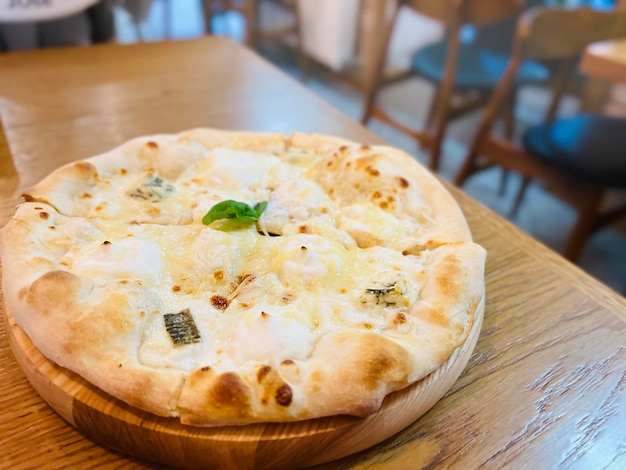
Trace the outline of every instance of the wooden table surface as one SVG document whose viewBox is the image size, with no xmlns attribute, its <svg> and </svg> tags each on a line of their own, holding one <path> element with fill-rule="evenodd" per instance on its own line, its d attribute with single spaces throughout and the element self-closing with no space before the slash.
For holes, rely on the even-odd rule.
<svg viewBox="0 0 626 470">
<path fill-rule="evenodd" d="M 584 73 L 593 77 L 605 79 L 616 82 L 622 83 L 626 83 L 626 39 L 597 42 L 587 46 L 580 62 L 580 70 Z"/>
<path fill-rule="evenodd" d="M 460 192 L 451 188 L 468 218 L 476 240 L 488 250 L 486 281 L 488 298 L 483 327 L 475 352 L 464 374 L 438 404 L 409 428 L 375 447 L 325 466 L 330 469 L 449 467 L 458 468 L 626 468 L 626 300 Z M 133 137 L 158 132 L 171 133 L 198 126 L 265 131 L 314 131 L 338 135 L 367 143 L 381 143 L 380 138 L 309 93 L 306 89 L 249 51 L 225 39 L 205 38 L 199 40 L 127 46 L 112 45 L 0 55 L 0 110 L 7 141 L 0 141 L 0 226 L 10 218 L 20 193 L 59 165 L 102 152 Z M 145 468 L 143 463 L 113 453 L 85 439 L 48 407 L 29 385 L 12 356 L 3 326 L 0 331 L 0 468 Z"/>
</svg>

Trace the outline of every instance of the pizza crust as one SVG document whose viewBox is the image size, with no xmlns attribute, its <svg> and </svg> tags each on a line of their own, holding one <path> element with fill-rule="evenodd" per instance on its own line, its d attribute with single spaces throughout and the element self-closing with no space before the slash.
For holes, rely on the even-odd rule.
<svg viewBox="0 0 626 470">
<path fill-rule="evenodd" d="M 62 167 L 29 191 L 12 220 L 0 231 L 4 300 L 17 321 L 44 356 L 80 375 L 113 396 L 158 415 L 178 417 L 184 424 L 208 426 L 299 420 L 339 414 L 366 416 L 377 411 L 386 395 L 407 386 L 434 371 L 465 341 L 477 312 L 484 305 L 484 249 L 474 243 L 460 209 L 438 180 L 406 154 L 388 147 L 359 145 L 342 139 L 314 134 L 265 134 L 196 129 L 176 135 L 160 135 L 138 138 L 108 153 Z M 256 230 L 225 233 L 201 225 L 201 215 L 228 190 L 247 201 L 269 200 L 267 212 Z M 188 309 L 197 326 L 199 343 L 177 347 L 169 342 L 162 317 Z M 237 190 L 237 175 L 260 184 Z M 292 204 L 289 194 L 312 198 L 316 203 Z M 249 166 L 224 169 L 225 161 Z M 211 182 L 224 188 L 201 192 Z"/>
</svg>

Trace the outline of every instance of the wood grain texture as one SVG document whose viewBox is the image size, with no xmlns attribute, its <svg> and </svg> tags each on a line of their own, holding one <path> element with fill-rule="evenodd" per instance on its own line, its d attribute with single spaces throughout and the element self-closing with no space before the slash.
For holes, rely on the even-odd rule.
<svg viewBox="0 0 626 470">
<path fill-rule="evenodd" d="M 626 468 L 623 424 L 626 420 L 625 350 L 626 346 L 626 300 L 456 189 L 449 187 L 465 212 L 476 241 L 488 250 L 486 271 L 487 301 L 481 336 L 465 372 L 442 399 L 420 419 L 396 435 L 366 451 L 317 467 L 322 469 L 449 468 Z M 0 111 L 11 154 L 0 144 L 0 226 L 10 218 L 20 193 L 61 164 L 102 152 L 132 137 L 157 132 L 175 132 L 198 126 L 253 130 L 312 131 L 338 135 L 367 143 L 381 143 L 381 139 L 335 110 L 244 48 L 223 39 L 208 38 L 194 41 L 39 51 L 0 56 Z M 10 351 L 4 326 L 0 331 L 0 468 L 155 468 L 92 443 L 59 417 L 30 386 Z"/>
</svg>

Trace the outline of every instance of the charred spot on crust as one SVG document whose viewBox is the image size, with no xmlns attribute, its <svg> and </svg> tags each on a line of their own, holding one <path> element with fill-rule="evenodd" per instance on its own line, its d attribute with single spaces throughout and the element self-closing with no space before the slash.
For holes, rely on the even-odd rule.
<svg viewBox="0 0 626 470">
<path fill-rule="evenodd" d="M 366 169 L 369 175 L 375 177 L 380 176 L 380 171 L 377 169 L 371 166 L 367 166 Z"/>
<path fill-rule="evenodd" d="M 270 315 L 264 311 L 261 311 L 261 316 L 264 318 L 268 318 Z"/>
<path fill-rule="evenodd" d="M 408 188 L 409 186 L 409 181 L 407 180 L 403 177 L 397 177 L 397 181 L 399 182 L 400 187 L 404 188 Z"/>
<path fill-rule="evenodd" d="M 271 366 L 267 365 L 263 365 L 265 366 L 260 367 L 257 372 L 257 383 L 261 383 L 269 373 L 271 370 Z"/>
<path fill-rule="evenodd" d="M 206 372 L 210 370 L 211 369 L 210 366 L 205 366 L 200 369 L 202 372 Z"/>
<path fill-rule="evenodd" d="M 216 281 L 217 280 L 222 280 L 224 277 L 224 271 L 220 269 L 221 270 L 218 270 L 214 271 L 213 275 Z"/>
<path fill-rule="evenodd" d="M 275 399 L 277 404 L 285 407 L 290 405 L 292 401 L 293 396 L 291 387 L 286 383 L 279 387 L 276 391 Z"/>
<path fill-rule="evenodd" d="M 294 365 L 295 363 L 294 361 L 290 359 L 286 359 L 281 362 L 281 365 Z"/>
<path fill-rule="evenodd" d="M 159 148 L 157 143 L 152 141 L 148 142 L 147 141 L 146 146 L 149 148 L 155 150 Z"/>
<path fill-rule="evenodd" d="M 228 306 L 229 304 L 228 299 L 222 296 L 218 295 L 213 295 L 210 300 L 213 307 L 220 310 L 225 310 Z"/>
<path fill-rule="evenodd" d="M 40 212 L 39 215 L 40 218 L 46 220 L 49 218 L 49 214 L 46 212 Z"/>
<path fill-rule="evenodd" d="M 176 285 L 172 286 L 172 291 L 175 292 L 179 292 L 181 290 L 181 286 L 179 285 Z"/>
<path fill-rule="evenodd" d="M 111 243 L 110 241 L 106 240 L 104 241 L 103 241 L 102 245 L 110 245 Z"/>
</svg>

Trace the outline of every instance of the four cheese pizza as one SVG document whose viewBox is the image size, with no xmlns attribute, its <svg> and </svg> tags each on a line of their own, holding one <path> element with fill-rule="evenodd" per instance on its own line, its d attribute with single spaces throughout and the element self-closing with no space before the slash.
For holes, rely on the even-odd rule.
<svg viewBox="0 0 626 470">
<path fill-rule="evenodd" d="M 328 136 L 306 134 L 282 135 L 196 129 L 176 135 L 159 135 L 135 139 L 108 153 L 61 167 L 27 193 L 12 219 L 1 231 L 2 280 L 7 309 L 45 357 L 77 373 L 112 396 L 157 415 L 177 417 L 185 424 L 208 426 L 298 420 L 341 414 L 365 416 L 376 412 L 387 394 L 416 382 L 442 365 L 467 336 L 475 316 L 484 305 L 484 250 L 474 243 L 460 209 L 443 186 L 411 157 L 393 148 L 361 145 Z"/>
</svg>

